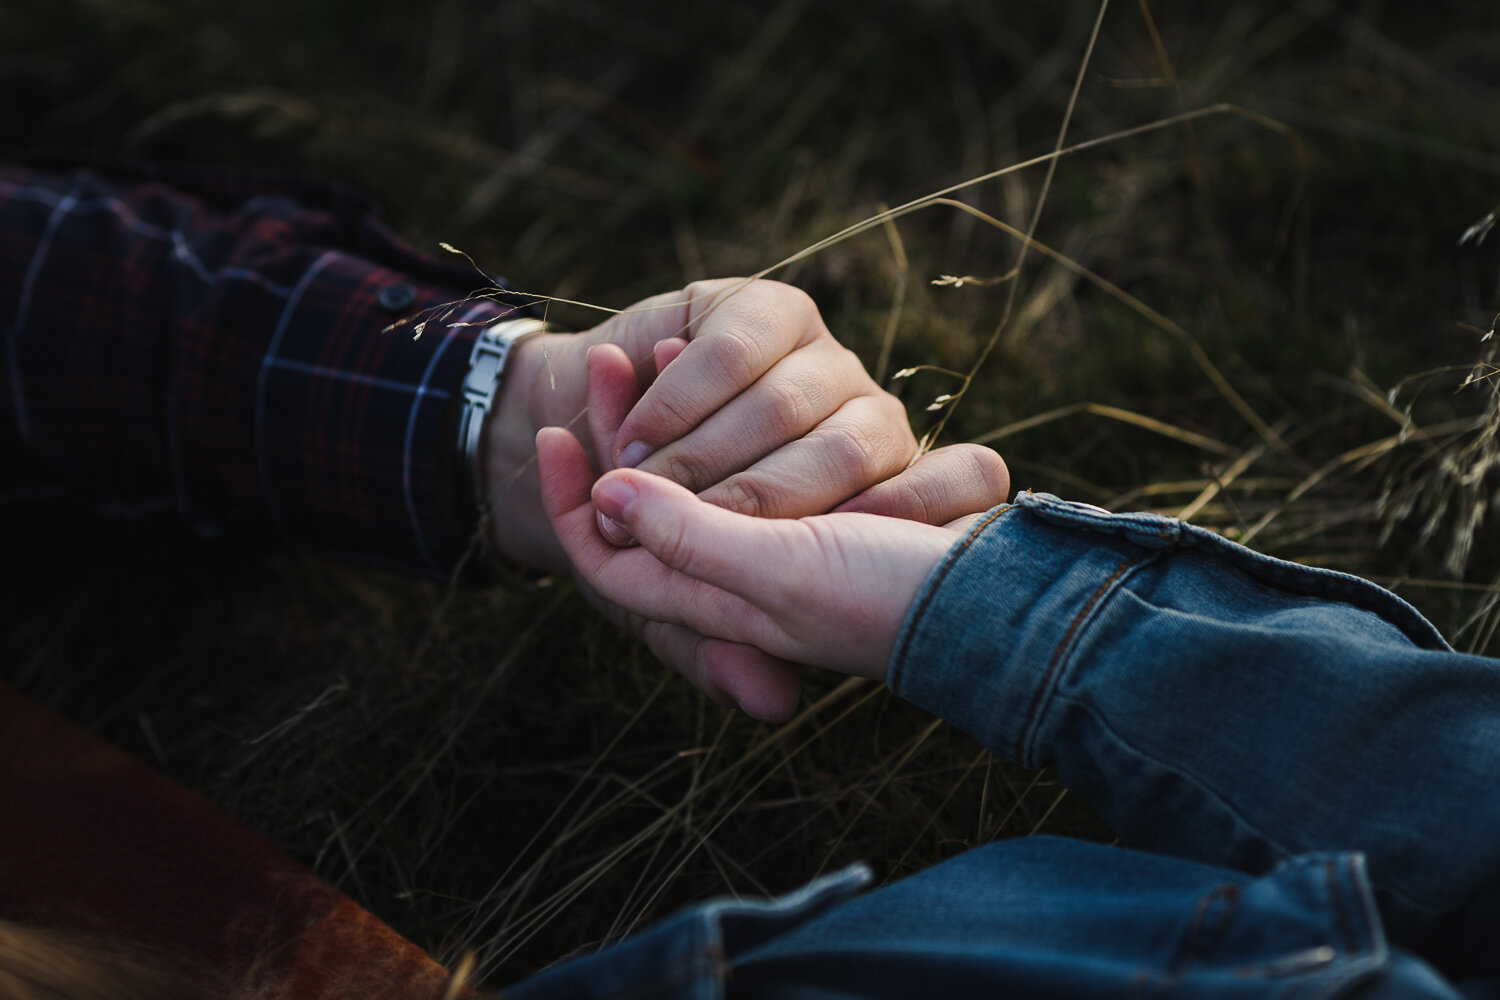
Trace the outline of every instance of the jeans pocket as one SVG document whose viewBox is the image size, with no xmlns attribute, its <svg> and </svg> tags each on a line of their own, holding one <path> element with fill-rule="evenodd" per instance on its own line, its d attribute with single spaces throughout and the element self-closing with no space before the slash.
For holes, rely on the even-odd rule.
<svg viewBox="0 0 1500 1000">
<path fill-rule="evenodd" d="M 1259 880 L 1219 884 L 1202 896 L 1184 923 L 1172 959 L 1162 974 L 1143 981 L 1137 995 L 1145 997 L 1222 998 L 1255 997 L 1335 998 L 1382 972 L 1390 956 L 1360 854 L 1313 854 L 1290 859 Z"/>
<path fill-rule="evenodd" d="M 651 928 L 595 954 L 573 959 L 544 971 L 502 992 L 501 997 L 511 1000 L 721 1000 L 733 957 L 794 929 L 865 890 L 873 879 L 866 865 L 857 864 L 818 879 L 796 891 L 771 900 L 713 900 L 679 912 Z"/>
</svg>

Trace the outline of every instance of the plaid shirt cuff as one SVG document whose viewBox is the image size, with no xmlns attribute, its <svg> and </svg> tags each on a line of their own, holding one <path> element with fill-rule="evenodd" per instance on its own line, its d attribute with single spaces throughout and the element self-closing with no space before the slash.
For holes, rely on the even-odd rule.
<svg viewBox="0 0 1500 1000">
<path fill-rule="evenodd" d="M 210 534 L 244 518 L 262 521 L 297 548 L 439 577 L 449 576 L 463 556 L 474 526 L 456 523 L 455 404 L 473 341 L 483 327 L 524 307 L 497 285 L 476 298 L 473 272 L 444 266 L 398 242 L 381 227 L 368 204 L 330 185 L 207 171 L 118 170 L 49 172 L 0 166 L 0 317 L 6 320 L 0 403 L 9 419 L 0 430 L 0 452 L 11 470 L 8 492 L 31 496 L 55 483 L 100 511 L 131 514 L 172 508 Z"/>
</svg>

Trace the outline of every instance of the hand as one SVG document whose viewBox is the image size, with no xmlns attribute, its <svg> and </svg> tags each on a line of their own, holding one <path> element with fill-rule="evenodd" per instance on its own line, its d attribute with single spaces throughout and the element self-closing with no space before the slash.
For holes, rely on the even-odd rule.
<svg viewBox="0 0 1500 1000">
<path fill-rule="evenodd" d="M 584 334 L 543 336 L 523 342 L 512 356 L 486 440 L 486 465 L 495 507 L 493 534 L 502 553 L 516 563 L 557 571 L 567 568 L 565 557 L 542 511 L 533 459 L 534 435 L 543 426 L 577 427 L 586 408 L 590 377 L 595 378 L 596 398 L 611 400 L 619 426 L 606 446 L 582 434 L 599 470 L 631 465 L 664 475 L 726 509 L 769 517 L 793 517 L 823 512 L 904 469 L 917 452 L 901 403 L 871 381 L 856 357 L 833 339 L 806 294 L 778 282 L 726 279 L 704 282 L 638 304 Z"/>
<path fill-rule="evenodd" d="M 633 616 L 592 589 L 586 579 L 580 582 L 584 593 L 601 613 L 638 634 L 664 663 L 680 672 L 713 699 L 724 704 L 735 703 L 752 716 L 769 721 L 783 721 L 795 713 L 800 693 L 798 666 L 755 647 L 711 637 L 680 624 Z M 967 512 L 986 509 L 1007 496 L 1008 479 L 1004 465 L 993 450 L 971 445 L 954 445 L 926 455 L 896 477 L 873 486 L 842 504 L 839 510 L 917 519 L 929 523 L 942 523 Z M 597 345 L 588 350 L 589 386 L 588 429 L 594 455 L 608 454 L 623 421 L 639 395 L 631 365 L 620 350 L 610 345 Z M 596 510 L 596 523 L 605 539 L 617 545 L 631 541 L 629 532 Z M 680 351 L 685 341 L 663 341 L 656 346 L 657 365 L 664 368 Z"/>
<path fill-rule="evenodd" d="M 969 513 L 945 527 L 851 511 L 792 520 L 751 518 L 715 507 L 668 480 L 636 470 L 616 470 L 594 482 L 583 446 L 568 432 L 553 427 L 538 434 L 537 445 L 544 503 L 557 535 L 582 580 L 602 597 L 626 610 L 638 622 L 662 623 L 738 649 L 751 647 L 780 660 L 812 664 L 882 680 L 900 627 L 922 582 L 977 514 Z M 982 466 L 1002 498 L 1009 485 L 1002 462 L 978 457 L 979 450 L 961 446 L 934 452 L 879 490 L 886 498 L 915 496 L 909 488 L 971 475 L 958 470 Z M 640 543 L 640 548 L 620 549 L 608 543 L 596 529 L 596 510 L 622 526 Z M 879 506 L 890 500 L 866 494 L 849 505 Z M 924 500 L 933 513 L 945 507 L 940 494 Z"/>
</svg>

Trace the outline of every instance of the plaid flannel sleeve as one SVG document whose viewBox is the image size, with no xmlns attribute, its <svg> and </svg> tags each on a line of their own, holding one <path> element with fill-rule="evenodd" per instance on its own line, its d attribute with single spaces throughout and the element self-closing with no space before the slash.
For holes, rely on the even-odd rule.
<svg viewBox="0 0 1500 1000">
<path fill-rule="evenodd" d="M 269 524 L 289 545 L 440 578 L 454 572 L 474 526 L 459 523 L 455 484 L 455 403 L 473 341 L 483 327 L 520 307 L 507 293 L 468 297 L 484 281 L 471 271 L 447 267 L 399 243 L 377 222 L 368 204 L 329 184 L 209 171 L 171 172 L 150 168 L 51 171 L 0 166 L 0 369 L 0 457 L 10 498 L 70 494 L 98 511 L 124 515 L 174 509 L 199 530 L 212 533 L 245 518 Z"/>
</svg>

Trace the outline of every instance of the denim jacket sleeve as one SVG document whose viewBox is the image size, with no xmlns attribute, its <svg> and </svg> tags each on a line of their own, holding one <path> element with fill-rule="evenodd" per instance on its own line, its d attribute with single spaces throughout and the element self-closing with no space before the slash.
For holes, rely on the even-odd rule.
<svg viewBox="0 0 1500 1000">
<path fill-rule="evenodd" d="M 1274 560 L 1175 519 L 1149 514 L 1117 514 L 1039 494 L 1026 494 L 992 512 L 952 549 L 926 582 L 902 629 L 888 673 L 891 689 L 977 737 L 993 750 L 1034 768 L 1054 763 L 1063 782 L 1098 808 L 1127 845 L 1260 873 L 1293 856 L 1316 851 L 1364 851 L 1392 937 L 1418 945 L 1438 937 L 1495 936 L 1500 908 L 1500 662 L 1454 652 L 1431 625 L 1397 596 L 1353 576 Z"/>
</svg>

